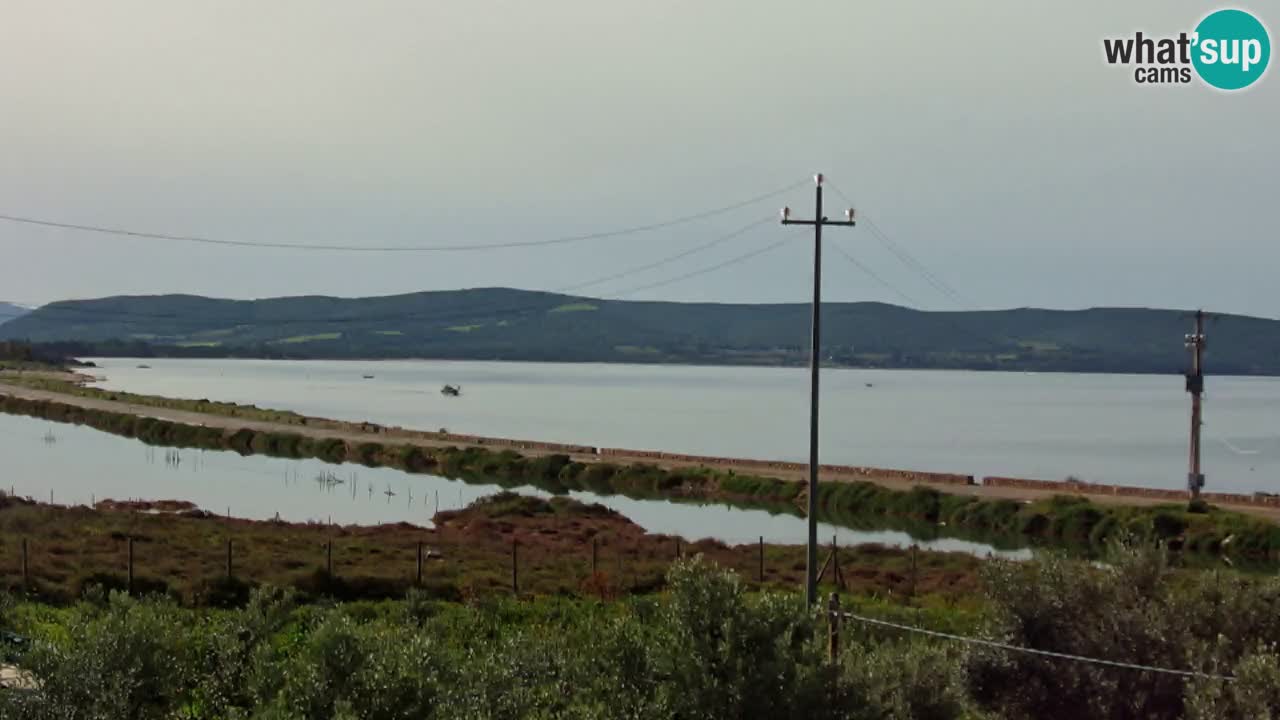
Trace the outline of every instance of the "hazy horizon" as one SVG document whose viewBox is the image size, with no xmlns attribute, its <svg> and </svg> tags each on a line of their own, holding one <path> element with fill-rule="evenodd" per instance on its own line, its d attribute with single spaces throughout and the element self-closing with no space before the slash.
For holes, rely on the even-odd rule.
<svg viewBox="0 0 1280 720">
<path fill-rule="evenodd" d="M 908 303 L 829 250 L 824 259 L 825 298 L 957 310 L 1020 308 L 1158 307 L 1276 317 L 1280 288 L 1273 282 L 1275 169 L 1280 161 L 1280 80 L 1274 72 L 1246 92 L 1227 94 L 1199 86 L 1144 87 L 1103 60 L 1102 39 L 1134 33 L 1171 34 L 1190 29 L 1211 8 L 1188 0 L 1042 5 L 1009 0 L 967 5 L 730 2 L 611 4 L 585 2 L 422 4 L 388 1 L 323 7 L 302 0 L 103 4 L 21 0 L 9 8 L 0 58 L 13 72 L 1 77 L 0 214 L 248 242 L 372 245 L 479 244 L 537 240 L 643 225 L 730 204 L 824 172 L 831 181 L 826 214 L 839 215 L 848 193 L 860 211 L 957 293 L 942 293 L 863 227 L 824 234 L 917 303 Z M 478 287 L 554 290 L 677 254 L 790 205 L 798 217 L 812 214 L 811 184 L 746 208 L 660 231 L 544 247 L 469 252 L 335 253 L 183 244 L 0 222 L 0 300 L 39 304 L 59 299 L 175 293 L 237 298 L 309 295 L 360 296 Z M 807 302 L 810 290 L 808 230 L 768 224 L 677 263 L 576 293 L 601 296 L 715 265 L 786 236 L 794 239 L 780 250 L 625 299 L 739 303 Z M 1247 5 L 1274 29 L 1280 11 Z"/>
</svg>

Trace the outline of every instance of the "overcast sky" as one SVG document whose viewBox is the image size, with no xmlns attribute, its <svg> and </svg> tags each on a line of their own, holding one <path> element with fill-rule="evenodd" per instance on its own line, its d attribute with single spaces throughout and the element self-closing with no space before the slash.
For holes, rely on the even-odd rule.
<svg viewBox="0 0 1280 720">
<path fill-rule="evenodd" d="M 1190 31 L 1211 5 L 1165 0 L 1059 3 L 995 0 L 965 3 L 717 0 L 370 1 L 354 3 L 298 1 L 3 0 L 0 20 L 0 213 L 245 241 L 371 245 L 487 243 L 532 240 L 644 224 L 732 203 L 824 171 L 887 234 L 958 292 L 959 302 L 935 290 L 863 228 L 826 234 L 925 308 L 1168 306 L 1280 316 L 1277 168 L 1280 164 L 1280 80 L 1274 68 L 1253 89 L 1229 95 L 1198 85 L 1143 88 L 1128 71 L 1103 62 L 1102 38 Z M 808 187 L 707 220 L 656 232 L 533 249 L 459 253 L 353 254 L 198 246 L 0 223 L 0 299 L 35 303 L 71 297 L 182 292 L 241 298 L 294 294 L 366 295 L 479 286 L 556 289 L 678 253 L 791 204 L 798 216 L 812 213 L 812 189 Z M 637 298 L 721 301 L 802 301 L 808 298 L 810 250 L 802 231 L 769 224 L 670 266 L 592 287 L 587 294 L 605 295 L 713 265 L 790 235 L 796 242 L 723 270 L 636 294 Z M 825 287 L 830 299 L 901 300 L 829 251 Z M 1256 4 L 1275 37 L 1280 9 Z"/>
</svg>

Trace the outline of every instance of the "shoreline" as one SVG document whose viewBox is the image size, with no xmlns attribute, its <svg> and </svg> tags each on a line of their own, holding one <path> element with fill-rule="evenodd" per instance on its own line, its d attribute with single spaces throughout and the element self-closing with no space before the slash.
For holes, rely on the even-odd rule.
<svg viewBox="0 0 1280 720">
<path fill-rule="evenodd" d="M 250 361 L 278 363 L 313 362 L 358 363 L 407 362 L 454 363 L 464 364 L 485 363 L 522 365 L 592 365 L 604 367 L 627 366 L 635 367 L 718 368 L 808 371 L 808 364 L 793 364 L 660 362 L 583 360 L 553 360 L 537 359 L 434 357 L 420 356 L 388 357 L 280 357 L 241 355 L 158 355 L 147 357 L 132 356 L 85 355 L 86 360 L 195 361 Z M 823 363 L 821 370 L 882 371 L 924 373 L 958 373 L 1032 375 L 1151 377 L 1184 378 L 1181 371 L 1097 370 L 1015 369 L 964 367 L 937 367 L 829 364 Z M 1220 371 L 1213 374 L 1218 377 L 1249 378 L 1263 380 L 1280 380 L 1280 372 L 1271 375 L 1243 372 Z"/>
<path fill-rule="evenodd" d="M 527 484 L 559 496 L 575 490 L 640 498 L 680 499 L 797 512 L 807 503 L 807 465 L 613 450 L 413 431 L 364 423 L 348 423 L 243 405 L 116 393 L 45 380 L 22 386 L 0 382 L 0 411 L 89 427 L 154 445 L 211 449 L 289 458 L 314 458 L 333 463 L 349 462 L 510 486 Z M 1055 545 L 1098 552 L 1119 536 L 1166 544 L 1175 550 L 1268 559 L 1280 552 L 1280 509 L 1272 504 L 1190 508 L 1176 491 L 1148 491 L 1130 497 L 1109 486 L 1110 495 L 1085 494 L 1083 486 L 997 478 L 979 484 L 969 476 L 936 475 L 825 465 L 817 503 L 825 520 L 854 528 L 863 523 L 908 522 L 932 528 L 941 536 L 984 537 L 997 546 L 1001 538 L 1023 545 Z"/>
<path fill-rule="evenodd" d="M 90 385 L 98 379 L 79 370 L 65 371 L 25 371 L 21 375 L 73 385 L 103 397 L 91 397 L 6 383 L 6 373 L 0 373 L 0 395 L 39 401 L 69 402 L 83 408 L 227 430 L 249 429 L 260 432 L 290 432 L 320 439 L 335 437 L 349 443 L 393 441 L 430 449 L 470 447 L 501 451 L 510 450 L 536 457 L 562 453 L 579 463 L 653 464 L 668 471 L 709 468 L 732 474 L 764 474 L 791 482 L 807 480 L 807 463 L 676 453 L 441 432 L 299 415 L 290 411 L 271 411 L 250 406 L 253 410 L 287 415 L 296 422 L 272 422 L 217 413 L 160 407 L 107 398 L 145 398 L 132 393 L 99 389 Z M 1086 498 L 1102 504 L 1146 506 L 1186 501 L 1187 493 L 1182 490 L 997 476 L 976 477 L 962 474 L 831 464 L 822 464 L 819 471 L 819 482 L 868 482 L 891 490 L 908 491 L 920 485 L 945 493 L 994 500 L 1010 500 L 1027 503 L 1064 495 Z M 1280 522 L 1280 495 L 1229 493 L 1208 493 L 1205 500 L 1275 522 Z M 177 402 L 193 401 L 165 398 Z"/>
</svg>

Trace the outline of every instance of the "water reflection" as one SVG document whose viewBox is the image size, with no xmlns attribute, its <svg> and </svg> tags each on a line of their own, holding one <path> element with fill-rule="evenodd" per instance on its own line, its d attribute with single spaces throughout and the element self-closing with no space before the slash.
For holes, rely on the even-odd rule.
<svg viewBox="0 0 1280 720">
<path fill-rule="evenodd" d="M 429 526 L 435 512 L 462 508 L 477 499 L 503 490 L 496 484 L 474 484 L 431 475 L 408 474 L 395 469 L 256 456 L 243 457 L 232 452 L 154 447 L 80 426 L 56 425 L 19 416 L 0 415 L 0 451 L 4 455 L 5 485 L 20 495 L 72 504 L 92 504 L 98 500 L 186 500 L 203 509 L 237 517 L 366 525 L 399 522 Z M 692 540 L 710 538 L 736 544 L 764 540 L 771 543 L 803 543 L 807 532 L 803 517 L 710 504 L 689 504 L 572 492 L 573 499 L 609 506 L 651 532 L 676 535 Z M 908 533 L 889 530 L 856 530 L 821 523 L 823 543 L 834 536 L 841 545 L 873 542 L 900 547 L 914 543 Z M 985 555 L 995 551 L 990 545 L 954 539 L 920 541 L 921 547 Z M 512 489 L 524 495 L 550 497 L 549 493 L 530 486 Z M 997 554 L 1015 557 L 1029 556 L 1025 550 Z"/>
</svg>

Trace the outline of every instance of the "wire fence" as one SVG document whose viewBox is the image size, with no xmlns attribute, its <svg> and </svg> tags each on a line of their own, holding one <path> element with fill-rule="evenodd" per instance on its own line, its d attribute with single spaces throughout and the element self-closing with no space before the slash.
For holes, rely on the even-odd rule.
<svg viewBox="0 0 1280 720">
<path fill-rule="evenodd" d="M 832 594 L 827 610 L 829 629 L 829 652 L 832 659 L 838 656 L 841 621 L 850 621 L 865 625 L 1009 652 L 1071 662 L 1084 663 L 1129 670 L 1224 682 L 1232 682 L 1237 679 L 1233 676 L 1162 667 L 1019 646 L 993 640 L 944 632 L 857 614 L 839 610 L 838 596 Z"/>
</svg>

